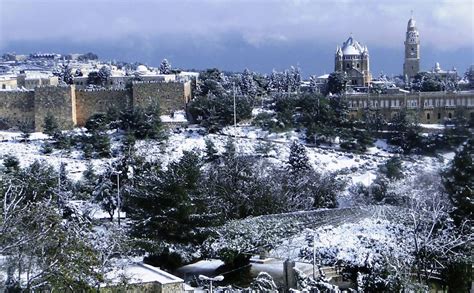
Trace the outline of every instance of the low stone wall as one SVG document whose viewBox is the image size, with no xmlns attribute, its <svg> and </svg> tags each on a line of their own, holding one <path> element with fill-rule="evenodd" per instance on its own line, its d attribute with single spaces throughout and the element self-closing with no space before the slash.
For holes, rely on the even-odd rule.
<svg viewBox="0 0 474 293">
<path fill-rule="evenodd" d="M 79 126 L 84 126 L 88 118 L 94 114 L 107 112 L 110 108 L 114 108 L 118 110 L 123 110 L 130 106 L 132 102 L 130 90 L 108 90 L 104 89 L 102 90 L 80 90 L 76 91 L 76 124 Z"/>
<path fill-rule="evenodd" d="M 35 95 L 34 91 L 15 91 L 0 91 L 0 129 L 7 129 L 11 127 L 19 126 L 21 124 L 26 123 L 29 127 L 34 128 L 35 115 L 35 111 L 34 102 Z"/>
</svg>

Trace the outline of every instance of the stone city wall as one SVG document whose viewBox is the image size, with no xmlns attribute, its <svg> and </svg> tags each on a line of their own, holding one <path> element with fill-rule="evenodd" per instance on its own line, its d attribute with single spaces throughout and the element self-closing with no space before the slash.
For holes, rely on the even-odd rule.
<svg viewBox="0 0 474 293">
<path fill-rule="evenodd" d="M 35 94 L 34 91 L 22 91 L 11 90 L 7 91 L 0 91 L 0 129 L 7 129 L 12 127 L 16 127 L 23 123 L 27 123 L 31 128 L 34 128 L 35 115 L 34 112 L 34 98 Z"/>
<path fill-rule="evenodd" d="M 130 90 L 114 90 L 103 89 L 99 90 L 76 90 L 76 126 L 84 126 L 88 118 L 94 114 L 99 113 L 106 113 L 110 108 L 114 108 L 120 111 L 125 109 L 131 105 L 132 102 Z"/>
<path fill-rule="evenodd" d="M 178 110 L 183 110 L 191 97 L 191 82 L 138 82 L 133 84 L 132 91 L 111 89 L 77 90 L 74 85 L 68 86 L 40 86 L 31 91 L 19 90 L 0 91 L 0 127 L 7 128 L 18 126 L 27 121 L 33 130 L 42 131 L 45 116 L 49 113 L 53 114 L 58 121 L 60 128 L 68 129 L 74 126 L 83 126 L 89 117 L 96 113 L 105 112 L 110 108 L 121 110 L 131 106 L 147 107 L 156 101 L 160 104 L 161 114 L 166 115 Z"/>
<path fill-rule="evenodd" d="M 76 111 L 75 90 L 75 86 L 46 86 L 42 87 L 36 87 L 35 90 L 34 104 L 35 110 L 35 131 L 43 131 L 44 119 L 49 112 L 57 119 L 60 128 L 65 129 L 69 129 L 75 125 L 76 125 Z"/>
<path fill-rule="evenodd" d="M 132 89 L 133 95 L 133 106 L 146 107 L 153 104 L 155 101 L 159 101 L 160 110 L 162 114 L 168 114 L 175 111 L 184 109 L 191 96 L 191 83 L 187 82 L 183 83 L 179 82 L 142 82 L 138 81 L 133 83 Z"/>
</svg>

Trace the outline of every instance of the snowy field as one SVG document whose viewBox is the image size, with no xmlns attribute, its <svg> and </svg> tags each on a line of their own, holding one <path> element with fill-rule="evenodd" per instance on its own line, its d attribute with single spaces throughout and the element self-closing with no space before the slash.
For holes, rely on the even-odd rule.
<svg viewBox="0 0 474 293">
<path fill-rule="evenodd" d="M 284 164 L 288 161 L 290 143 L 295 139 L 303 143 L 298 133 L 293 131 L 282 133 L 270 133 L 251 126 L 227 127 L 221 133 L 204 135 L 204 130 L 196 126 L 190 126 L 169 133 L 168 139 L 164 144 L 160 144 L 153 140 L 141 140 L 136 143 L 137 153 L 151 161 L 159 160 L 165 169 L 169 162 L 179 160 L 183 152 L 194 150 L 204 155 L 206 138 L 214 143 L 219 153 L 223 153 L 225 144 L 229 138 L 233 138 L 238 152 L 244 154 L 256 154 L 257 145 L 267 142 L 273 147 L 268 154 L 269 159 L 276 164 Z M 389 147 L 384 140 L 377 140 L 374 145 L 364 154 L 358 154 L 341 151 L 336 148 L 307 146 L 306 150 L 310 161 L 315 170 L 322 173 L 329 172 L 337 173 L 340 178 L 347 179 L 349 183 L 361 183 L 365 185 L 370 185 L 376 177 L 377 168 L 393 155 L 389 151 Z M 81 179 L 83 171 L 86 170 L 87 163 L 91 163 L 97 173 L 101 173 L 105 166 L 112 163 L 116 158 L 84 160 L 81 150 L 74 149 L 70 151 L 55 150 L 50 154 L 42 154 L 41 149 L 43 143 L 47 140 L 47 136 L 41 133 L 33 133 L 27 143 L 21 141 L 20 132 L 0 132 L 0 156 L 1 160 L 6 155 L 14 155 L 19 158 L 21 167 L 28 166 L 36 160 L 44 160 L 57 169 L 64 162 L 70 179 L 75 180 Z M 454 153 L 447 153 L 439 158 L 419 156 L 411 156 L 405 160 L 404 166 L 409 166 L 408 172 L 414 174 L 427 168 L 438 169 L 447 163 L 453 157 Z M 111 134 L 111 149 L 118 148 L 117 134 Z M 74 132 L 81 132 L 79 128 Z"/>
</svg>

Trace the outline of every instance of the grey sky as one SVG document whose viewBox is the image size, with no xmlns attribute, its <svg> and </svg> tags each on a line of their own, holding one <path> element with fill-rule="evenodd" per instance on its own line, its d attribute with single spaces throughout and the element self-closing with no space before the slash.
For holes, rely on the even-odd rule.
<svg viewBox="0 0 474 293">
<path fill-rule="evenodd" d="M 181 60 L 171 60 L 184 67 L 183 60 L 192 60 L 192 53 L 203 51 L 202 58 L 209 56 L 234 56 L 245 63 L 246 54 L 263 54 L 259 51 L 275 49 L 278 54 L 274 58 L 287 58 L 289 63 L 305 62 L 310 56 L 299 56 L 298 47 L 304 46 L 314 48 L 314 58 L 319 59 L 318 55 L 332 56 L 335 47 L 343 42 L 352 31 L 355 38 L 372 48 L 383 58 L 384 49 L 389 55 L 402 50 L 407 21 L 412 9 L 420 32 L 422 57 L 431 58 L 449 56 L 446 61 L 466 67 L 474 60 L 474 2 L 470 0 L 448 1 L 423 0 L 413 1 L 361 0 L 312 1 L 308 0 L 278 1 L 259 0 L 249 1 L 211 0 L 166 1 L 52 0 L 0 0 L 0 51 L 18 51 L 34 47 L 35 43 L 43 45 L 39 49 L 44 50 L 45 44 L 52 43 L 51 50 L 82 50 L 85 44 L 93 51 L 101 51 L 101 47 L 107 48 L 104 58 L 130 59 L 132 52 L 136 52 L 136 59 L 152 63 L 163 57 L 181 57 Z M 315 72 L 328 70 L 332 61 L 326 57 L 310 67 L 320 64 L 323 69 L 314 68 Z M 211 60 L 207 65 L 204 59 L 186 66 L 218 67 L 217 60 Z M 385 67 L 381 60 L 375 67 L 397 73 L 397 68 L 389 62 Z M 228 69 L 239 69 L 250 65 L 225 62 Z M 270 63 L 263 66 L 255 63 L 255 68 L 272 68 Z M 258 63 L 258 57 L 248 55 L 248 59 Z M 283 61 L 275 61 L 275 68 Z M 310 54 L 306 49 L 300 54 Z M 450 56 L 450 54 L 461 54 L 464 56 Z M 289 54 L 283 53 L 286 47 Z M 172 56 L 155 56 L 159 54 Z"/>
</svg>

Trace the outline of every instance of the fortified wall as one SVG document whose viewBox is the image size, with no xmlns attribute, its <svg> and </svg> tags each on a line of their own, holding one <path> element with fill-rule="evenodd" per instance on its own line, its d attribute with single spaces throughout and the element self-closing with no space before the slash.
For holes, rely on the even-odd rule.
<svg viewBox="0 0 474 293">
<path fill-rule="evenodd" d="M 110 108 L 114 108 L 118 110 L 123 110 L 132 105 L 132 100 L 130 91 L 126 90 L 110 90 L 103 89 L 99 90 L 76 90 L 76 125 L 83 126 L 89 117 L 96 113 L 106 113 Z"/>
<path fill-rule="evenodd" d="M 60 128 L 63 129 L 68 129 L 76 125 L 76 109 L 75 90 L 74 86 L 46 86 L 35 88 L 34 102 L 35 122 L 35 130 L 41 131 L 44 123 L 44 119 L 48 114 L 52 114 L 56 118 Z"/>
<path fill-rule="evenodd" d="M 40 86 L 31 91 L 5 90 L 0 91 L 0 129 L 6 129 L 26 123 L 36 131 L 41 131 L 45 116 L 50 113 L 56 117 L 61 128 L 66 129 L 76 126 L 84 126 L 87 119 L 95 113 L 106 112 L 111 108 L 121 110 L 135 106 L 145 107 L 157 102 L 160 106 L 160 112 L 164 115 L 175 111 L 184 109 L 191 96 L 191 82 L 138 82 L 133 84 L 131 90 L 113 90 L 109 89 L 87 90 L 77 90 L 74 85 L 68 86 Z"/>
<path fill-rule="evenodd" d="M 138 81 L 133 83 L 132 89 L 133 103 L 134 106 L 146 107 L 153 104 L 158 99 L 162 113 L 167 114 L 182 109 L 184 109 L 187 103 L 191 98 L 191 83 L 189 82 L 184 83 L 168 82 L 169 83 L 157 82 Z"/>
<path fill-rule="evenodd" d="M 457 115 L 461 115 L 468 119 L 474 119 L 474 91 L 466 91 L 464 92 L 428 92 L 397 94 L 362 94 L 348 95 L 344 96 L 348 103 L 350 117 L 354 119 L 361 119 L 365 113 L 377 111 L 383 116 L 386 121 L 389 121 L 403 109 L 419 122 L 428 124 L 435 123 L 442 123 L 447 119 L 455 118 Z"/>
<path fill-rule="evenodd" d="M 26 91 L 0 91 L 0 128 L 8 128 L 9 125 L 20 125 L 25 123 L 33 129 L 35 119 L 34 102 L 35 92 L 31 90 Z"/>
</svg>

